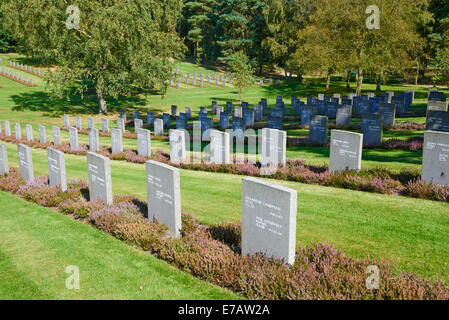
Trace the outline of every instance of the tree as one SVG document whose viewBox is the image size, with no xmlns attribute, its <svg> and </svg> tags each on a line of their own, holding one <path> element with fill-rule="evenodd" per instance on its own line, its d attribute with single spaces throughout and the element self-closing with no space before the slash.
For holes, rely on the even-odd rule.
<svg viewBox="0 0 449 320">
<path fill-rule="evenodd" d="M 183 10 L 186 24 L 188 29 L 187 34 L 187 39 L 192 43 L 193 47 L 193 55 L 197 63 L 199 63 L 203 54 L 205 50 L 203 43 L 204 38 L 206 37 L 212 27 L 210 15 L 212 11 L 212 7 L 216 2 L 213 0 L 189 0 L 184 4 L 184 8 Z"/>
<path fill-rule="evenodd" d="M 386 0 L 373 1 L 379 10 L 379 15 L 370 10 L 373 0 L 317 0 L 315 3 L 316 11 L 311 17 L 308 29 L 312 34 L 317 32 L 323 35 L 331 35 L 332 39 L 331 43 L 320 38 L 310 35 L 309 39 L 315 43 L 331 57 L 341 57 L 340 69 L 345 70 L 352 68 L 357 71 L 357 86 L 356 93 L 361 94 L 364 72 L 369 71 L 380 74 L 388 70 L 399 71 L 410 65 L 409 48 L 415 45 L 416 38 L 416 29 L 414 17 L 428 0 L 418 0 L 411 2 L 407 0 L 390 1 Z M 380 20 L 379 28 L 368 27 L 367 23 L 372 21 Z M 331 44 L 326 47 L 322 44 L 326 43 Z"/>
<path fill-rule="evenodd" d="M 247 56 L 241 51 L 239 51 L 230 56 L 228 60 L 228 65 L 229 71 L 232 75 L 232 81 L 235 86 L 239 89 L 240 102 L 242 102 L 242 93 L 243 89 L 251 85 L 253 81 L 253 72 L 252 67 Z"/>
<path fill-rule="evenodd" d="M 44 60 L 55 61 L 58 67 L 55 71 L 47 73 L 47 79 L 52 93 L 60 97 L 74 93 L 83 94 L 90 87 L 94 87 L 98 98 L 99 112 L 107 113 L 106 96 L 116 98 L 121 94 L 127 94 L 138 88 L 152 88 L 158 86 L 165 89 L 165 84 L 171 75 L 173 68 L 170 58 L 179 58 L 183 47 L 176 33 L 176 25 L 181 12 L 182 0 L 166 0 L 162 2 L 155 0 L 111 0 L 107 1 L 77 0 L 80 17 L 78 26 L 75 7 L 66 15 L 67 1 L 3 0 L 2 10 L 5 16 L 4 25 L 19 43 L 24 53 L 38 55 Z"/>
<path fill-rule="evenodd" d="M 3 13 L 0 9 L 0 52 L 7 52 L 13 46 L 15 46 L 15 42 L 11 35 L 8 31 L 4 29 L 3 24 Z M 1 7 L 2 0 L 0 0 L 0 5 Z"/>
</svg>

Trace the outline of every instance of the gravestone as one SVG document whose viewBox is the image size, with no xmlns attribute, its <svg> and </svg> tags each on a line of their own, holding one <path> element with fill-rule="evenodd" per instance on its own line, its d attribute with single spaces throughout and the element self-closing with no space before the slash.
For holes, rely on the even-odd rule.
<svg viewBox="0 0 449 320">
<path fill-rule="evenodd" d="M 249 110 L 245 110 L 244 114 L 245 124 L 246 127 L 253 127 L 254 125 L 254 110 L 247 109 Z"/>
<path fill-rule="evenodd" d="M 10 122 L 6 120 L 4 121 L 5 131 L 5 135 L 9 137 L 11 136 L 11 131 Z"/>
<path fill-rule="evenodd" d="M 123 152 L 123 135 L 122 130 L 113 128 L 111 130 L 111 140 L 112 150 L 112 154 L 115 154 Z"/>
<path fill-rule="evenodd" d="M 137 129 L 137 133 L 138 153 L 139 155 L 148 157 L 151 156 L 151 134 L 149 130 L 143 129 Z"/>
<path fill-rule="evenodd" d="M 363 143 L 363 134 L 338 130 L 331 130 L 330 157 L 329 171 L 334 172 L 348 170 L 361 170 L 361 162 Z"/>
<path fill-rule="evenodd" d="M 267 128 L 281 130 L 283 129 L 283 124 L 282 117 L 270 114 L 270 115 L 267 116 Z"/>
<path fill-rule="evenodd" d="M 137 111 L 133 111 L 133 120 L 136 119 L 140 119 L 140 113 Z"/>
<path fill-rule="evenodd" d="M 187 130 L 187 123 L 186 114 L 182 113 L 180 113 L 179 117 L 176 118 L 176 129 L 181 130 Z"/>
<path fill-rule="evenodd" d="M 158 119 L 154 119 L 154 135 L 163 135 L 164 131 L 164 124 L 162 119 L 156 118 Z"/>
<path fill-rule="evenodd" d="M 302 109 L 301 114 L 301 126 L 309 126 L 310 124 L 311 119 L 313 115 L 313 109 L 309 107 L 306 107 Z"/>
<path fill-rule="evenodd" d="M 117 121 L 117 129 L 122 130 L 120 131 L 125 132 L 125 123 L 123 118 L 118 118 Z"/>
<path fill-rule="evenodd" d="M 99 134 L 98 129 L 94 128 L 90 128 L 92 129 L 89 129 L 89 150 L 92 152 L 98 152 L 99 148 L 100 150 L 99 139 Z"/>
<path fill-rule="evenodd" d="M 170 114 L 167 113 L 163 113 L 163 123 L 165 128 L 169 129 L 170 125 Z"/>
<path fill-rule="evenodd" d="M 102 132 L 104 132 L 108 133 L 109 131 L 109 124 L 108 119 L 102 119 Z"/>
<path fill-rule="evenodd" d="M 185 107 L 185 114 L 187 115 L 187 119 L 193 118 L 192 117 L 191 112 L 191 108 L 189 107 Z"/>
<path fill-rule="evenodd" d="M 449 112 L 439 111 L 429 111 L 427 112 L 426 123 L 426 130 L 436 131 L 449 132 Z"/>
<path fill-rule="evenodd" d="M 46 139 L 46 127 L 42 125 L 39 125 L 39 142 L 42 144 L 46 144 L 47 140 Z"/>
<path fill-rule="evenodd" d="M 400 115 L 404 113 L 405 107 L 405 99 L 403 94 L 399 94 L 397 95 L 392 97 L 392 103 L 395 104 L 396 108 L 396 115 Z"/>
<path fill-rule="evenodd" d="M 110 159 L 101 155 L 92 152 L 88 152 L 87 155 L 88 175 L 89 185 L 89 195 L 90 201 L 95 200 L 103 200 L 106 204 L 111 205 L 113 204 L 112 186 L 111 173 L 110 163 Z"/>
<path fill-rule="evenodd" d="M 235 106 L 234 111 L 234 117 L 243 118 L 243 108 L 240 106 Z"/>
<path fill-rule="evenodd" d="M 55 146 L 59 146 L 61 144 L 60 129 L 59 127 L 55 126 L 52 127 L 53 139 L 53 143 Z"/>
<path fill-rule="evenodd" d="M 9 173 L 8 156 L 7 152 L 7 148 L 5 144 L 0 143 L 0 175 L 4 175 Z"/>
<path fill-rule="evenodd" d="M 19 165 L 21 178 L 22 177 L 26 182 L 28 182 L 34 179 L 34 172 L 32 158 L 32 149 L 29 147 L 23 144 L 18 144 Z"/>
<path fill-rule="evenodd" d="M 182 225 L 181 220 L 181 203 L 180 180 L 180 176 L 179 169 L 173 167 L 165 164 L 150 160 L 146 162 L 147 193 L 148 213 L 148 217 L 150 221 L 157 221 L 165 225 L 175 237 L 181 237 L 180 233 Z"/>
<path fill-rule="evenodd" d="M 253 255 L 259 253 L 282 260 L 286 263 L 292 265 L 295 260 L 296 236 L 297 198 L 297 191 L 259 179 L 249 177 L 242 180 L 242 255 Z"/>
<path fill-rule="evenodd" d="M 439 185 L 449 185 L 449 133 L 445 132 L 427 131 L 424 134 L 423 156 L 422 171 L 422 179 L 426 182 L 431 184 L 433 183 Z"/>
<path fill-rule="evenodd" d="M 383 128 L 390 128 L 394 126 L 395 122 L 396 108 L 395 104 L 384 103 L 380 103 L 379 105 L 378 112 L 379 114 L 383 115 Z"/>
<path fill-rule="evenodd" d="M 67 189 L 66 173 L 64 153 L 61 151 L 51 148 L 47 148 L 48 169 L 49 175 L 49 186 L 55 186 L 59 185 L 61 189 L 64 193 Z"/>
<path fill-rule="evenodd" d="M 229 114 L 226 112 L 221 112 L 220 117 L 220 129 L 222 129 L 224 130 L 229 128 Z"/>
<path fill-rule="evenodd" d="M 351 115 L 352 109 L 351 105 L 342 105 L 344 106 L 339 106 L 336 111 L 336 126 L 339 127 L 349 127 L 351 123 Z"/>
<path fill-rule="evenodd" d="M 68 114 L 64 114 L 64 127 L 67 128 L 70 126 L 70 121 L 69 116 Z"/>
<path fill-rule="evenodd" d="M 233 137 L 234 137 L 240 140 L 243 139 L 244 139 L 245 123 L 244 119 L 240 117 L 235 117 L 235 115 L 232 119 L 232 123 Z"/>
<path fill-rule="evenodd" d="M 186 160 L 186 134 L 184 130 L 178 130 L 170 129 L 169 131 L 170 153 L 170 161 L 173 163 L 178 163 L 183 161 Z"/>
<path fill-rule="evenodd" d="M 26 133 L 27 141 L 32 142 L 34 140 L 33 137 L 33 133 L 32 126 L 28 124 L 26 126 Z"/>
<path fill-rule="evenodd" d="M 287 134 L 285 131 L 277 130 L 278 129 L 262 128 L 262 138 L 258 141 L 261 141 L 261 154 L 262 152 L 261 162 L 262 166 L 269 166 L 273 165 L 277 167 L 286 165 L 286 148 Z"/>
<path fill-rule="evenodd" d="M 364 145 L 371 146 L 377 146 L 382 143 L 383 129 L 383 116 L 378 114 L 374 114 L 372 115 L 364 115 L 362 118 L 361 131 L 363 135 L 363 141 Z"/>
<path fill-rule="evenodd" d="M 442 111 L 447 112 L 448 110 L 448 106 L 447 102 L 443 101 L 441 101 L 429 100 L 428 103 L 427 107 L 427 111 Z"/>
<path fill-rule="evenodd" d="M 231 163 L 231 158 L 230 147 L 231 145 L 230 134 L 228 133 L 216 130 L 211 130 L 210 135 L 210 162 L 217 164 L 226 164 Z"/>
<path fill-rule="evenodd" d="M 76 116 L 75 119 L 75 126 L 79 131 L 82 127 L 82 123 L 81 118 L 80 116 Z"/>
<path fill-rule="evenodd" d="M 92 117 L 88 117 L 87 121 L 88 127 L 88 129 L 94 128 L 95 127 L 94 118 Z"/>
<path fill-rule="evenodd" d="M 328 123 L 328 117 L 324 116 L 317 115 L 312 117 L 310 124 L 309 134 L 309 138 L 312 143 L 325 144 L 327 143 Z"/>
<path fill-rule="evenodd" d="M 23 139 L 22 138 L 21 127 L 20 123 L 15 123 L 15 136 L 17 140 Z"/>
<path fill-rule="evenodd" d="M 77 129 L 73 127 L 69 127 L 69 139 L 70 149 L 73 150 L 77 148 L 78 148 L 78 134 Z"/>
<path fill-rule="evenodd" d="M 176 117 L 177 113 L 177 107 L 176 105 L 172 105 L 171 108 L 171 115 L 172 117 Z"/>
<path fill-rule="evenodd" d="M 150 126 L 154 126 L 154 118 L 155 120 L 154 113 L 152 112 L 147 112 L 147 124 Z"/>
<path fill-rule="evenodd" d="M 210 141 L 210 132 L 212 128 L 213 130 L 213 119 L 211 118 L 206 118 L 208 117 L 200 119 L 201 133 L 201 141 Z"/>
<path fill-rule="evenodd" d="M 134 121 L 134 127 L 136 134 L 137 132 L 137 130 L 142 128 L 143 126 L 143 120 L 136 118 L 132 121 Z"/>
</svg>

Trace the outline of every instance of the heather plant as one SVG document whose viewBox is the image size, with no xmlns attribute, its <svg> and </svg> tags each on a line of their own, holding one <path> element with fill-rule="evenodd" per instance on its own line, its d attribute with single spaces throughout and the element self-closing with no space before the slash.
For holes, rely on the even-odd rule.
<svg viewBox="0 0 449 320">
<path fill-rule="evenodd" d="M 433 200 L 438 201 L 449 202 L 449 186 L 439 186 L 435 184 L 430 184 L 420 179 L 416 179 L 416 180 L 408 182 L 406 186 L 406 191 L 409 196 L 429 200 Z"/>
<path fill-rule="evenodd" d="M 0 190 L 14 194 L 16 194 L 22 186 L 27 183 L 21 178 L 18 168 L 10 168 L 10 170 L 9 174 L 5 175 L 0 175 Z"/>
</svg>

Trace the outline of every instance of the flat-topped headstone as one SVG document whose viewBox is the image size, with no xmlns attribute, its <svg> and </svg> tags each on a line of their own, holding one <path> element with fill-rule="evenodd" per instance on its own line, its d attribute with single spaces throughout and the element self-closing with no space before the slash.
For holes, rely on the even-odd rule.
<svg viewBox="0 0 449 320">
<path fill-rule="evenodd" d="M 88 129 L 94 128 L 95 127 L 94 118 L 92 117 L 88 117 L 87 119 Z"/>
<path fill-rule="evenodd" d="M 272 166 L 270 165 L 279 166 L 285 166 L 286 162 L 286 148 L 287 134 L 285 131 L 277 130 L 278 129 L 262 128 L 261 149 L 261 162 L 262 166 Z"/>
<path fill-rule="evenodd" d="M 210 141 L 210 132 L 213 128 L 213 119 L 211 118 L 206 118 L 208 117 L 200 119 L 201 133 L 201 140 L 204 141 Z"/>
<path fill-rule="evenodd" d="M 183 161 L 186 160 L 186 134 L 184 130 L 180 130 L 170 129 L 169 131 L 170 153 L 170 161 L 173 163 L 178 163 Z"/>
<path fill-rule="evenodd" d="M 310 107 L 306 107 L 302 109 L 301 114 L 301 126 L 309 126 L 310 124 L 311 119 L 313 115 L 313 109 Z"/>
<path fill-rule="evenodd" d="M 250 109 L 246 110 L 245 110 L 244 114 L 245 124 L 246 127 L 253 127 L 254 125 L 254 110 L 248 110 Z"/>
<path fill-rule="evenodd" d="M 191 108 L 189 107 L 185 107 L 185 112 L 187 116 L 187 120 L 188 119 L 192 118 L 191 112 Z"/>
<path fill-rule="evenodd" d="M 309 134 L 309 138 L 312 143 L 325 144 L 327 143 L 328 123 L 328 118 L 325 116 L 316 115 L 318 116 L 313 116 L 310 123 Z"/>
<path fill-rule="evenodd" d="M 46 127 L 42 125 L 39 125 L 38 129 L 39 133 L 39 142 L 42 144 L 46 144 L 47 140 L 46 135 Z"/>
<path fill-rule="evenodd" d="M 164 127 L 168 129 L 169 129 L 170 125 L 170 114 L 166 113 L 163 113 L 163 119 Z"/>
<path fill-rule="evenodd" d="M 348 170 L 361 170 L 361 162 L 363 143 L 363 134 L 338 130 L 331 130 L 330 157 L 329 171 L 334 172 Z"/>
<path fill-rule="evenodd" d="M 449 112 L 441 111 L 429 111 L 427 112 L 426 123 L 426 130 L 436 131 L 449 132 Z"/>
<path fill-rule="evenodd" d="M 363 141 L 364 145 L 371 146 L 377 146 L 382 143 L 383 131 L 383 116 L 378 114 L 374 114 L 372 115 L 364 115 L 362 118 L 361 131 L 363 135 Z"/>
<path fill-rule="evenodd" d="M 101 119 L 102 125 L 102 132 L 106 132 L 107 134 L 109 131 L 109 123 L 108 119 Z"/>
<path fill-rule="evenodd" d="M 231 142 L 230 135 L 229 133 L 216 130 L 211 130 L 210 135 L 210 162 L 217 164 L 226 164 L 231 163 L 231 150 L 230 152 Z"/>
<path fill-rule="evenodd" d="M 234 111 L 234 116 L 239 118 L 243 118 L 243 110 L 241 106 L 235 106 Z"/>
<path fill-rule="evenodd" d="M 220 129 L 224 130 L 229 128 L 229 114 L 226 112 L 221 112 L 220 117 Z"/>
<path fill-rule="evenodd" d="M 69 139 L 70 149 L 73 150 L 77 148 L 78 148 L 78 132 L 76 128 L 74 127 L 69 127 Z"/>
<path fill-rule="evenodd" d="M 64 153 L 61 151 L 51 148 L 47 148 L 48 171 L 49 173 L 49 186 L 60 186 L 62 192 L 67 191 L 67 186 L 66 173 Z"/>
<path fill-rule="evenodd" d="M 234 116 L 232 119 L 232 123 L 233 137 L 234 137 L 240 140 L 245 138 L 244 137 L 245 127 L 245 122 L 243 118 Z"/>
<path fill-rule="evenodd" d="M 112 128 L 111 131 L 111 140 L 112 150 L 112 154 L 115 154 L 123 152 L 123 134 L 122 130 L 114 128 Z"/>
<path fill-rule="evenodd" d="M 158 119 L 154 119 L 154 135 L 163 135 L 164 131 L 164 124 L 162 119 L 156 118 Z"/>
<path fill-rule="evenodd" d="M 21 177 L 26 181 L 30 181 L 34 179 L 34 171 L 32 157 L 32 149 L 29 147 L 23 144 L 18 144 L 19 165 L 20 173 Z"/>
<path fill-rule="evenodd" d="M 427 111 L 442 111 L 447 112 L 448 110 L 448 105 L 446 101 L 441 101 L 429 100 L 428 103 L 427 107 Z"/>
<path fill-rule="evenodd" d="M 126 122 L 127 119 L 126 110 L 122 110 L 124 109 L 120 110 L 120 118 L 121 118 Z"/>
<path fill-rule="evenodd" d="M 55 126 L 53 126 L 52 129 L 53 139 L 53 143 L 55 146 L 59 146 L 61 144 L 60 129 L 59 127 Z"/>
<path fill-rule="evenodd" d="M 92 152 L 98 152 L 98 151 L 100 148 L 99 136 L 99 132 L 98 129 L 94 128 L 90 128 L 92 129 L 89 129 L 89 150 Z"/>
<path fill-rule="evenodd" d="M 139 155 L 149 157 L 147 156 L 151 156 L 151 133 L 149 130 L 143 129 L 137 129 L 137 133 L 138 153 Z"/>
<path fill-rule="evenodd" d="M 147 193 L 148 207 L 148 217 L 150 221 L 156 221 L 167 226 L 171 233 L 176 237 L 180 237 L 181 227 L 182 227 L 181 218 L 181 203 L 180 180 L 180 174 L 179 169 L 173 167 L 165 164 L 150 160 L 146 162 Z"/>
<path fill-rule="evenodd" d="M 262 180 L 249 177 L 242 180 L 242 255 L 253 255 L 259 253 L 282 260 L 286 263 L 292 265 L 295 260 L 296 236 L 297 198 L 297 191 Z"/>
<path fill-rule="evenodd" d="M 138 131 L 136 130 L 143 128 L 143 120 L 136 118 L 132 121 L 134 121 L 134 127 L 136 133 Z"/>
<path fill-rule="evenodd" d="M 336 126 L 339 127 L 349 127 L 351 123 L 351 119 L 352 109 L 351 105 L 345 105 L 337 107 L 336 114 Z"/>
<path fill-rule="evenodd" d="M 26 133 L 27 141 L 32 142 L 34 140 L 33 135 L 33 130 L 31 125 L 27 124 L 26 127 Z"/>
<path fill-rule="evenodd" d="M 21 127 L 20 123 L 15 123 L 15 136 L 17 140 L 23 139 L 22 138 Z"/>
<path fill-rule="evenodd" d="M 267 128 L 279 130 L 282 130 L 283 128 L 283 124 L 282 117 L 270 114 L 270 115 L 267 116 Z"/>
<path fill-rule="evenodd" d="M 175 117 L 177 114 L 177 107 L 176 105 L 172 105 L 171 108 L 171 116 Z"/>
<path fill-rule="evenodd" d="M 10 122 L 6 120 L 4 121 L 5 131 L 5 135 L 9 137 L 10 135 L 11 137 L 11 129 Z"/>
<path fill-rule="evenodd" d="M 383 115 L 383 127 L 386 128 L 390 128 L 394 126 L 395 122 L 396 109 L 396 105 L 395 104 L 385 103 L 379 103 L 378 112 L 379 114 Z"/>
<path fill-rule="evenodd" d="M 89 185 L 89 194 L 90 200 L 103 200 L 107 205 L 112 205 L 113 201 L 112 188 L 111 172 L 110 163 L 110 159 L 101 155 L 92 152 L 88 152 L 87 155 L 88 175 Z"/>
<path fill-rule="evenodd" d="M 7 150 L 7 146 L 2 143 L 0 143 L 0 175 L 4 175 L 9 173 L 8 157 Z"/>
<path fill-rule="evenodd" d="M 69 116 L 68 114 L 64 114 L 64 127 L 68 128 L 70 125 L 70 121 Z"/>
<path fill-rule="evenodd" d="M 423 154 L 422 173 L 422 179 L 428 183 L 432 184 L 433 183 L 439 185 L 449 185 L 449 133 L 445 132 L 427 131 L 424 134 Z"/>
<path fill-rule="evenodd" d="M 118 118 L 117 121 L 117 129 L 122 130 L 120 131 L 125 132 L 125 123 L 123 118 Z"/>
<path fill-rule="evenodd" d="M 75 119 L 75 126 L 79 131 L 82 127 L 82 120 L 80 116 L 76 116 Z"/>
</svg>

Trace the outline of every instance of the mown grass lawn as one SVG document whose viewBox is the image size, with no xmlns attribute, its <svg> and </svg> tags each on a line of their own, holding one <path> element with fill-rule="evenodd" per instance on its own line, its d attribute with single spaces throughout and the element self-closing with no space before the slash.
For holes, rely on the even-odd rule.
<svg viewBox="0 0 449 320">
<path fill-rule="evenodd" d="M 27 202 L 6 193 L 0 192 L 0 264 L 0 299 L 171 299 L 240 299 L 241 297 L 233 293 L 195 278 L 146 253 L 138 250 L 90 226 L 73 220 L 56 212 Z M 68 266 L 78 266 L 80 273 L 80 290 L 70 290 L 66 288 L 66 279 L 71 275 L 65 272 Z"/>
<path fill-rule="evenodd" d="M 449 205 L 446 203 L 333 188 L 282 181 L 275 182 L 298 190 L 297 245 L 304 245 L 322 242 L 334 244 L 338 248 L 355 257 L 363 258 L 369 255 L 376 258 L 384 258 L 395 263 L 401 271 L 414 271 L 424 276 L 436 279 L 441 278 L 449 284 L 449 248 L 447 244 L 449 233 Z M 241 181 L 243 177 L 234 175 L 181 170 L 182 211 L 194 214 L 202 223 L 215 224 L 225 221 L 239 221 L 241 217 Z M 146 201 L 145 167 L 141 164 L 134 164 L 116 161 L 111 161 L 113 190 L 115 195 L 132 194 Z M 85 157 L 66 155 L 67 174 L 68 178 L 80 178 L 87 179 L 87 165 Z M 48 175 L 46 151 L 35 149 L 32 154 L 36 175 Z M 18 166 L 17 145 L 7 144 L 10 166 Z"/>
</svg>

